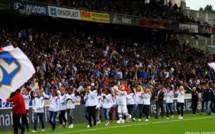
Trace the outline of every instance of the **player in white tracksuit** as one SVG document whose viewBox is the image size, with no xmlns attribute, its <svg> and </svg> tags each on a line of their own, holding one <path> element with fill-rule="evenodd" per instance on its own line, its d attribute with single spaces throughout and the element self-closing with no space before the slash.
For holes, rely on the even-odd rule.
<svg viewBox="0 0 215 134">
<path fill-rule="evenodd" d="M 108 126 L 110 118 L 110 116 L 109 118 L 110 110 L 113 104 L 112 103 L 112 96 L 109 90 L 107 89 L 105 89 L 101 95 L 102 97 L 102 102 L 104 114 L 106 122 L 105 125 Z"/>
<path fill-rule="evenodd" d="M 50 95 L 46 95 L 43 91 L 43 95 L 44 97 L 49 99 L 50 101 L 49 112 L 49 116 L 48 120 L 49 122 L 52 126 L 52 130 L 54 133 L 56 126 L 56 118 L 58 113 L 60 113 L 60 101 L 59 96 L 56 90 L 52 90 L 52 95 L 48 96 Z"/>
<path fill-rule="evenodd" d="M 36 93 L 36 96 L 38 97 L 33 98 L 33 94 L 31 98 L 32 100 L 32 112 L 34 115 L 34 130 L 32 131 L 33 133 L 37 131 L 37 130 L 38 116 L 41 123 L 42 128 L 42 132 L 46 131 L 45 130 L 45 127 L 43 119 L 44 112 L 45 102 L 44 96 L 43 98 L 42 95 L 41 91 L 38 90 Z"/>
<path fill-rule="evenodd" d="M 66 99 L 65 97 L 66 102 L 67 112 L 67 116 L 69 127 L 67 128 L 72 128 L 74 127 L 73 122 L 74 118 L 73 114 L 74 116 L 75 103 L 77 98 L 74 93 L 74 90 L 70 88 L 68 88 L 67 90 Z"/>
<path fill-rule="evenodd" d="M 64 125 L 68 122 L 67 121 L 65 117 L 66 109 L 67 109 L 66 100 L 65 88 L 64 87 L 60 87 L 60 92 L 59 96 L 60 102 L 60 109 L 59 120 L 60 128 L 62 128 L 64 126 L 66 126 Z"/>
<path fill-rule="evenodd" d="M 124 123 L 124 120 L 122 119 L 124 114 L 125 117 L 126 115 L 127 121 L 130 117 L 131 119 L 131 115 L 128 114 L 127 105 L 126 101 L 127 93 L 125 90 L 125 87 L 122 85 L 118 86 L 114 86 L 114 90 L 116 91 L 116 102 L 118 106 L 117 110 L 119 118 L 120 119 L 116 122 L 119 123 Z"/>
</svg>

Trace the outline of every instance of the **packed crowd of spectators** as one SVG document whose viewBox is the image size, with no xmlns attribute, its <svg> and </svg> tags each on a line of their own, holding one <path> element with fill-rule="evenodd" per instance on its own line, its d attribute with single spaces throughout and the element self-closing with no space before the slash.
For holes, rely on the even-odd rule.
<svg viewBox="0 0 215 134">
<path fill-rule="evenodd" d="M 26 84 L 32 88 L 35 86 L 44 87 L 47 92 L 51 89 L 56 89 L 60 86 L 71 86 L 76 89 L 81 86 L 84 87 L 93 82 L 103 89 L 108 88 L 110 84 L 116 84 L 118 80 L 125 80 L 130 86 L 139 84 L 156 86 L 156 85 L 160 84 L 164 85 L 171 84 L 176 87 L 180 85 L 191 86 L 201 85 L 201 84 L 209 81 L 213 83 L 215 79 L 214 71 L 206 64 L 212 61 L 213 57 L 205 54 L 203 51 L 193 48 L 186 44 L 180 46 L 176 39 L 169 38 L 167 41 L 160 37 L 163 33 L 153 31 L 152 29 L 142 29 L 130 27 L 105 25 L 83 22 L 74 22 L 68 21 L 71 27 L 61 28 L 61 31 L 53 29 L 53 27 L 68 26 L 65 21 L 55 22 L 52 20 L 43 26 L 51 28 L 47 30 L 37 27 L 26 27 L 21 28 L 18 25 L 16 30 L 2 29 L 0 35 L 0 41 L 1 47 L 9 45 L 13 45 L 21 48 L 33 63 L 36 70 L 36 73 L 33 78 Z M 34 24 L 38 22 L 30 22 Z"/>
<path fill-rule="evenodd" d="M 69 7 L 82 9 L 99 11 L 103 12 L 107 12 L 123 14 L 137 16 L 142 16 L 149 19 L 161 19 L 185 22 L 199 23 L 201 22 L 197 20 L 193 17 L 184 13 L 182 9 L 177 4 L 173 4 L 170 2 L 165 5 L 164 5 L 162 0 L 157 2 L 152 2 L 149 0 L 116 0 L 118 1 L 112 0 L 90 0 L 92 1 L 84 0 L 46 0 L 48 1 L 40 0 L 33 0 L 33 2 L 39 2 L 43 3 L 54 4 L 60 6 L 67 6 Z"/>
</svg>

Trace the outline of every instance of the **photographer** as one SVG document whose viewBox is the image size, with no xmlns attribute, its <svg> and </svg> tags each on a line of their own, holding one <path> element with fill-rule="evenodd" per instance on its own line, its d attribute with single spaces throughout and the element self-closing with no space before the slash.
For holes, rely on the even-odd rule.
<svg viewBox="0 0 215 134">
<path fill-rule="evenodd" d="M 21 116 L 26 114 L 26 110 L 23 96 L 22 95 L 20 92 L 21 92 L 21 89 L 17 89 L 16 92 L 7 99 L 8 102 L 12 102 L 13 104 L 13 109 L 12 107 L 13 113 L 13 120 L 14 134 L 18 134 L 18 128 L 22 129 L 21 130 L 21 134 L 24 134 L 25 130 L 25 129 L 19 121 L 20 121 Z"/>
</svg>

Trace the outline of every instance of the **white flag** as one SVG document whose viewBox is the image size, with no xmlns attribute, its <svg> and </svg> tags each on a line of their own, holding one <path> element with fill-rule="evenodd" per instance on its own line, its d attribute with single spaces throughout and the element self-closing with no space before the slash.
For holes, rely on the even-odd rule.
<svg viewBox="0 0 215 134">
<path fill-rule="evenodd" d="M 212 63 L 208 63 L 208 65 L 212 68 L 213 68 L 214 71 L 215 69 L 215 63 L 213 61 Z"/>
<path fill-rule="evenodd" d="M 19 88 L 26 82 L 30 79 L 35 72 L 35 70 L 31 62 L 27 57 L 19 48 L 15 48 L 12 46 L 7 46 L 9 47 L 1 48 L 0 49 L 0 99 L 2 99 L 4 101 L 8 98 L 12 91 L 13 92 Z"/>
</svg>

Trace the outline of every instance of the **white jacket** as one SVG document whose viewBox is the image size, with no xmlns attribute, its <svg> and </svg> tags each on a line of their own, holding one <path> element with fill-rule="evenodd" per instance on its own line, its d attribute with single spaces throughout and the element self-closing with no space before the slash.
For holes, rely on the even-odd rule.
<svg viewBox="0 0 215 134">
<path fill-rule="evenodd" d="M 131 93 L 127 95 L 127 105 L 135 105 L 136 103 L 135 98 L 135 94 L 133 93 Z"/>
<path fill-rule="evenodd" d="M 177 100 L 177 102 L 182 103 L 184 103 L 184 95 L 185 95 L 184 91 L 176 91 L 178 92 L 174 93 L 178 95 Z"/>
<path fill-rule="evenodd" d="M 25 104 L 26 110 L 29 110 L 29 105 L 31 98 L 30 94 L 29 93 L 27 94 L 23 94 L 23 96 Z"/>
<path fill-rule="evenodd" d="M 146 93 L 142 94 L 144 105 L 150 105 L 151 95 L 149 93 Z"/>
<path fill-rule="evenodd" d="M 111 108 L 113 104 L 112 101 L 112 95 L 110 94 L 105 95 L 107 94 L 105 94 L 100 95 L 102 96 L 102 102 L 103 108 L 107 109 L 105 108 Z"/>
<path fill-rule="evenodd" d="M 90 90 L 88 94 L 86 94 L 84 98 L 85 102 L 85 105 L 86 107 L 91 106 L 97 106 L 98 102 L 97 95 L 97 90 L 93 90 L 93 91 Z"/>
<path fill-rule="evenodd" d="M 60 110 L 66 110 L 67 109 L 66 100 L 66 94 L 62 94 L 60 95 L 59 96 L 60 101 L 59 99 L 60 102 Z"/>
<path fill-rule="evenodd" d="M 44 113 L 45 101 L 44 97 L 40 96 L 42 97 L 35 97 L 33 101 L 32 102 L 32 106 L 34 113 Z"/>
<path fill-rule="evenodd" d="M 165 95 L 166 99 L 166 103 L 173 103 L 174 94 L 173 91 L 169 91 L 171 92 L 166 92 Z"/>
<path fill-rule="evenodd" d="M 74 109 L 75 108 L 76 98 L 76 97 L 74 93 L 70 94 L 67 93 L 65 98 L 66 102 L 66 108 L 69 109 Z"/>
<path fill-rule="evenodd" d="M 98 102 L 96 108 L 98 108 L 102 107 L 102 97 L 103 96 L 99 95 L 97 97 Z"/>
<path fill-rule="evenodd" d="M 119 106 L 126 106 L 127 105 L 126 101 L 127 93 L 128 92 L 124 91 L 121 93 L 117 93 L 116 96 L 116 104 Z"/>
<path fill-rule="evenodd" d="M 136 103 L 139 104 L 143 104 L 143 100 L 142 93 L 140 92 L 136 92 L 135 97 Z"/>
<path fill-rule="evenodd" d="M 51 94 L 50 96 L 45 94 L 43 91 L 43 95 L 44 97 L 49 99 L 50 101 L 49 111 L 56 112 L 60 111 L 60 101 L 59 96 L 54 96 L 54 98 Z"/>
</svg>

